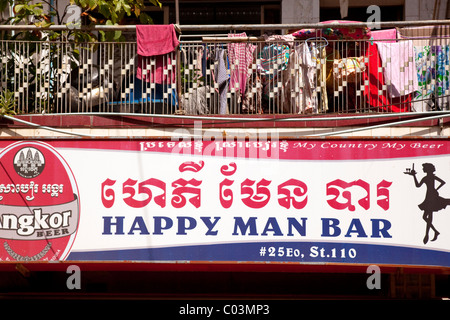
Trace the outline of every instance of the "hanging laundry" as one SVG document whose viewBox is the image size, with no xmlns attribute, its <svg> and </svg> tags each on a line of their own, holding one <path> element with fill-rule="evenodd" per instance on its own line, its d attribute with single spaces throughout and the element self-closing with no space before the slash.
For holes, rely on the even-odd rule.
<svg viewBox="0 0 450 320">
<path fill-rule="evenodd" d="M 414 43 L 415 59 L 418 76 L 418 83 L 419 87 L 413 105 L 414 111 L 424 111 L 444 109 L 450 108 L 449 73 L 450 65 L 449 61 L 450 55 L 448 41 L 446 40 L 450 34 L 450 25 L 436 25 L 434 26 L 427 26 L 398 28 L 399 37 L 403 39 L 409 39 Z"/>
<path fill-rule="evenodd" d="M 256 48 L 256 46 L 252 44 L 244 42 L 245 43 L 230 43 L 228 47 L 228 54 L 230 61 L 231 69 L 230 88 L 237 89 L 243 95 L 245 94 L 248 74 L 248 66 L 252 63 L 253 59 L 253 54 Z M 245 37 L 247 36 L 245 32 L 237 34 L 228 34 L 228 38 L 235 37 Z"/>
<path fill-rule="evenodd" d="M 259 114 L 263 113 L 262 104 L 262 86 L 260 74 L 257 72 L 253 72 L 255 73 L 250 74 L 248 78 L 247 85 L 247 89 L 245 94 L 242 98 L 242 113 L 255 113 Z"/>
<path fill-rule="evenodd" d="M 327 56 L 327 49 L 326 45 L 317 45 L 314 41 L 311 45 L 311 56 L 313 60 L 316 65 L 317 73 L 317 87 L 316 92 L 320 92 L 320 97 L 319 104 L 320 112 L 326 112 L 328 109 L 328 105 L 327 82 L 327 62 L 326 64 Z"/>
<path fill-rule="evenodd" d="M 415 93 L 407 94 L 407 95 L 395 98 L 389 96 L 386 90 L 383 89 L 386 84 L 383 71 L 382 64 L 378 49 L 376 43 L 367 43 L 365 56 L 368 61 L 365 71 L 363 72 L 364 86 L 364 95 L 367 100 L 367 102 L 371 107 L 390 112 L 405 112 L 410 110 L 412 98 Z"/>
<path fill-rule="evenodd" d="M 258 55 L 260 63 L 258 66 L 261 70 L 261 73 L 269 79 L 273 79 L 277 77 L 279 73 L 287 68 L 289 61 L 290 49 L 287 45 L 281 44 L 272 44 L 264 46 L 264 47 Z"/>
<path fill-rule="evenodd" d="M 448 109 L 450 102 L 450 48 L 449 44 L 444 46 L 415 46 L 415 59 L 418 77 L 418 90 L 415 99 L 417 101 L 414 105 L 416 111 L 427 111 L 431 109 Z"/>
<path fill-rule="evenodd" d="M 407 95 L 414 92 L 418 89 L 418 83 L 416 67 L 414 57 L 414 49 L 412 41 L 408 40 L 404 40 L 394 43 L 387 43 L 383 41 L 378 42 L 377 46 L 383 68 L 384 78 L 386 82 L 388 94 L 392 97 L 395 98 Z"/>
<path fill-rule="evenodd" d="M 333 71 L 332 75 L 334 79 L 337 83 L 347 82 L 356 83 L 359 79 L 360 73 L 365 71 L 364 57 L 350 57 L 343 59 L 333 59 Z"/>
<path fill-rule="evenodd" d="M 299 83 L 299 90 L 300 88 L 299 97 L 300 103 L 298 113 L 313 113 L 317 112 L 317 106 L 318 104 L 316 90 L 316 62 L 313 58 L 310 49 L 306 43 L 301 43 L 295 47 L 295 51 L 298 58 L 299 68 L 300 72 Z"/>
<path fill-rule="evenodd" d="M 196 52 L 196 56 L 194 61 L 195 69 L 195 75 L 196 75 L 194 79 L 199 80 L 203 77 L 204 79 L 204 71 L 205 69 L 203 65 L 203 61 L 205 57 L 204 53 L 205 49 L 204 46 L 199 46 Z"/>
<path fill-rule="evenodd" d="M 282 42 L 287 44 L 291 47 L 294 46 L 295 41 L 296 39 L 292 34 L 282 35 L 270 35 L 264 34 L 264 38 L 265 42 L 278 42 L 278 43 Z"/>
<path fill-rule="evenodd" d="M 257 67 L 261 75 L 262 95 L 264 102 L 264 109 L 269 109 L 281 111 L 286 109 L 286 85 L 290 75 L 284 73 L 288 69 L 290 57 L 290 49 L 288 45 L 284 44 L 280 44 L 269 44 L 264 46 L 258 54 Z"/>
<path fill-rule="evenodd" d="M 219 114 L 227 114 L 227 100 L 228 82 L 229 78 L 227 72 L 227 67 L 225 63 L 225 50 L 222 48 L 218 48 L 215 53 L 215 66 L 214 71 L 215 81 L 218 85 L 219 97 Z"/>
<path fill-rule="evenodd" d="M 170 82 L 175 84 L 175 78 L 176 70 L 172 68 L 170 72 L 166 71 L 171 69 L 172 63 L 171 53 L 176 49 L 179 44 L 174 25 L 136 25 L 137 45 L 138 62 L 137 71 L 137 78 L 149 82 L 162 84 Z M 151 59 L 155 59 L 154 66 L 149 66 L 151 63 Z"/>
<path fill-rule="evenodd" d="M 208 102 L 206 96 L 209 91 L 210 93 L 210 86 L 201 86 L 203 87 L 194 88 L 187 93 L 182 96 L 182 105 L 184 109 L 186 115 L 205 115 L 210 113 Z"/>
</svg>

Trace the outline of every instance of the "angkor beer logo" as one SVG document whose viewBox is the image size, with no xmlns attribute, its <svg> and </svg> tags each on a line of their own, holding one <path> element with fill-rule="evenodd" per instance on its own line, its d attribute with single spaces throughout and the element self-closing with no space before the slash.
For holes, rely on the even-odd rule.
<svg viewBox="0 0 450 320">
<path fill-rule="evenodd" d="M 45 159 L 42 153 L 38 149 L 27 147 L 29 148 L 24 148 L 17 152 L 14 159 L 14 167 L 16 171 L 21 177 L 28 178 L 33 178 L 38 176 L 43 171 L 45 164 Z"/>
<path fill-rule="evenodd" d="M 40 142 L 19 142 L 7 146 L 0 154 L 0 261 L 11 260 L 27 261 L 42 260 L 64 260 L 69 253 L 77 232 L 79 220 L 79 195 L 75 179 L 67 163 L 57 151 L 50 145 Z"/>
</svg>

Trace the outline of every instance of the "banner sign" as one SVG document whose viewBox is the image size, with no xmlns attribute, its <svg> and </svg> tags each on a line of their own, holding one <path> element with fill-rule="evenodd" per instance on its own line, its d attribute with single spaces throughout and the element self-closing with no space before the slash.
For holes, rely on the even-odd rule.
<svg viewBox="0 0 450 320">
<path fill-rule="evenodd" d="M 450 140 L 324 140 L 250 141 L 246 140 L 216 141 L 193 140 L 183 141 L 136 140 L 61 140 L 45 141 L 0 141 L 0 261 L 165 261 L 323 263 L 412 265 L 450 267 L 450 182 L 450 149 Z"/>
</svg>

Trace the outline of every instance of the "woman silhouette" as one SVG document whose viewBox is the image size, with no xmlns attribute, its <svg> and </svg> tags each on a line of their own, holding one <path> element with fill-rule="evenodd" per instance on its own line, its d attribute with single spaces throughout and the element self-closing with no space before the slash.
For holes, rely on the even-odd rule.
<svg viewBox="0 0 450 320">
<path fill-rule="evenodd" d="M 426 233 L 423 241 L 425 245 L 428 241 L 430 228 L 434 231 L 434 238 L 430 241 L 435 241 L 440 233 L 437 230 L 432 223 L 433 217 L 433 213 L 445 208 L 446 206 L 450 204 L 450 199 L 446 199 L 439 196 L 438 190 L 446 183 L 434 174 L 435 170 L 435 166 L 430 163 L 423 163 L 423 170 L 426 175 L 419 183 L 416 177 L 417 172 L 414 169 L 414 164 L 411 169 L 407 169 L 405 173 L 413 176 L 416 187 L 420 187 L 424 184 L 426 185 L 427 189 L 426 195 L 424 200 L 420 205 L 419 203 L 419 208 L 424 211 L 423 218 L 426 223 Z M 438 187 L 435 187 L 435 181 L 440 183 Z"/>
</svg>

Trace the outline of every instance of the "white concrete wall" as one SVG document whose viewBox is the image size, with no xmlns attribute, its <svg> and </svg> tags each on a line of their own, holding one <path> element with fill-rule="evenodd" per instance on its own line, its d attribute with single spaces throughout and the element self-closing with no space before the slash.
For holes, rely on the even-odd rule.
<svg viewBox="0 0 450 320">
<path fill-rule="evenodd" d="M 449 1 L 445 0 L 438 1 L 430 0 L 405 0 L 405 20 L 409 21 L 420 20 L 433 20 L 433 15 L 435 6 L 435 3 L 440 3 L 440 7 L 436 9 L 437 14 L 434 19 L 438 20 L 442 20 L 446 18 L 447 7 Z"/>
<path fill-rule="evenodd" d="M 281 14 L 282 18 L 282 24 L 308 23 L 316 23 L 320 21 L 319 12 L 320 14 L 320 0 L 282 0 L 281 2 L 282 10 Z"/>
<path fill-rule="evenodd" d="M 349 7 L 367 7 L 371 5 L 386 6 L 399 5 L 403 5 L 405 0 L 348 0 L 349 4 Z M 340 0 L 320 0 L 320 6 L 323 7 L 339 7 Z M 435 1 L 433 0 L 428 0 L 431 1 Z"/>
<path fill-rule="evenodd" d="M 416 20 L 432 20 L 433 18 L 439 20 L 446 19 L 447 11 L 450 11 L 450 0 L 442 0 L 438 1 L 432 0 L 349 0 L 349 6 L 367 6 L 373 4 L 381 6 L 398 5 L 404 4 L 405 16 L 405 20 L 409 21 Z M 316 23 L 320 21 L 320 7 L 339 7 L 339 0 L 281 0 L 282 8 L 282 23 Z M 436 9 L 436 16 L 433 17 L 436 3 L 440 3 L 440 7 Z"/>
</svg>

